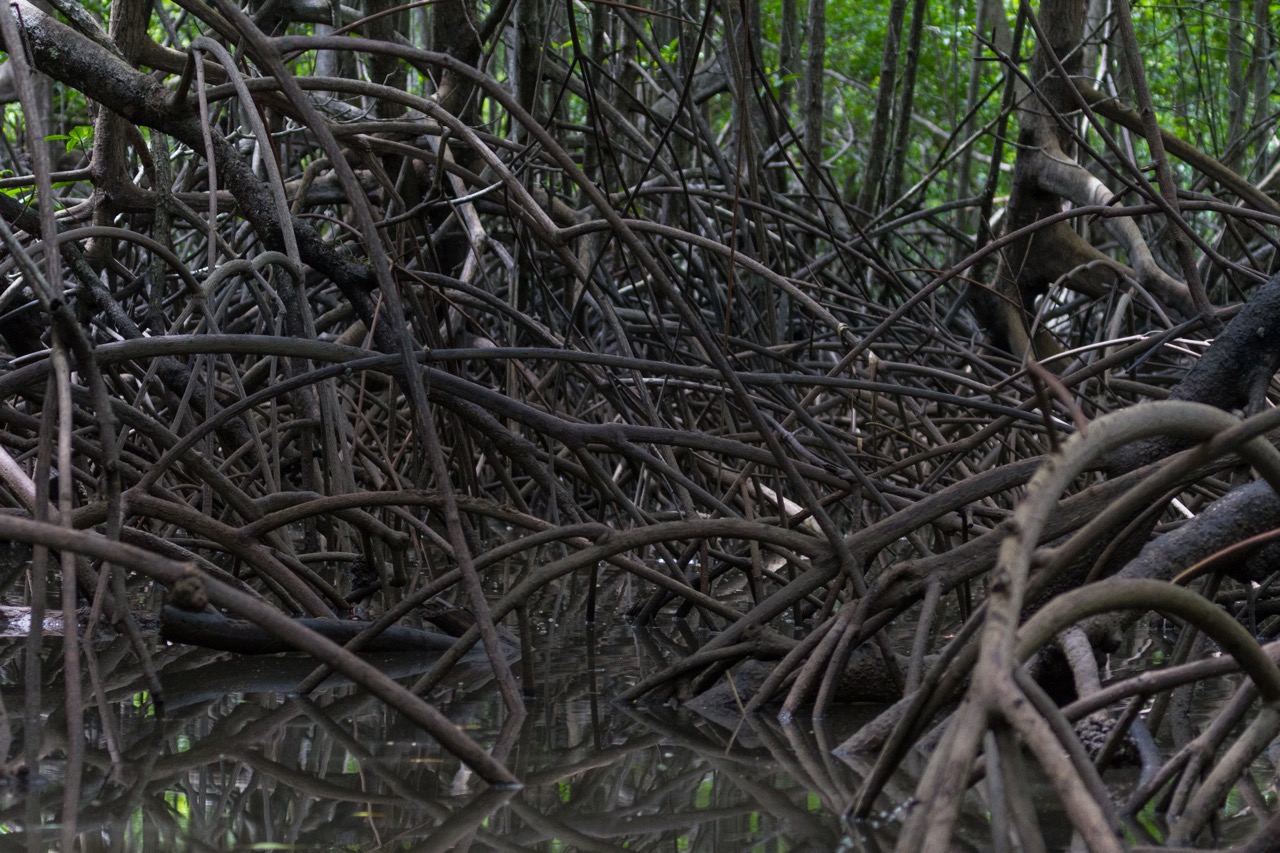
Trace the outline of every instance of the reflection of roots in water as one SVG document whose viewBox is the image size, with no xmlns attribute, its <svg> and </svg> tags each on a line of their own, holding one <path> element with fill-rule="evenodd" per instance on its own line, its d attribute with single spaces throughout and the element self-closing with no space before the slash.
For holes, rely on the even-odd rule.
<svg viewBox="0 0 1280 853">
<path fill-rule="evenodd" d="M 634 637 L 628 630 L 607 637 L 564 626 L 591 641 L 593 667 L 587 668 L 582 639 L 542 643 L 534 653 L 544 689 L 529 717 L 500 731 L 500 708 L 483 658 L 455 670 L 450 689 L 432 697 L 447 715 L 520 769 L 526 787 L 520 792 L 491 792 L 415 727 L 335 676 L 308 700 L 283 694 L 311 671 L 314 663 L 298 655 L 241 659 L 174 647 L 161 674 L 166 699 L 164 716 L 156 716 L 132 692 L 140 676 L 127 657 L 112 664 L 104 687 L 113 713 L 109 726 L 127 747 L 128 760 L 114 769 L 103 731 L 91 739 L 84 782 L 100 793 L 77 814 L 80 832 L 110 834 L 140 811 L 161 844 L 184 845 L 183 839 L 248 844 L 264 840 L 327 849 L 347 843 L 361 849 L 390 841 L 437 850 L 451 838 L 468 837 L 494 845 L 544 846 L 566 838 L 578 849 L 601 844 L 719 849 L 781 840 L 790 848 L 835 849 L 841 836 L 839 812 L 858 778 L 829 757 L 830 745 L 844 733 L 802 733 L 756 719 L 735 733 L 679 711 L 636 712 L 609 702 L 618 685 L 634 678 L 638 667 Z M 50 761 L 41 802 L 54 811 L 61 800 L 57 757 L 65 719 L 54 709 L 42 731 Z M 392 677 L 411 679 L 433 662 L 428 655 L 371 657 Z M 0 808 L 0 820 L 22 823 L 23 805 Z M 180 819 L 175 801 L 200 820 Z"/>
</svg>

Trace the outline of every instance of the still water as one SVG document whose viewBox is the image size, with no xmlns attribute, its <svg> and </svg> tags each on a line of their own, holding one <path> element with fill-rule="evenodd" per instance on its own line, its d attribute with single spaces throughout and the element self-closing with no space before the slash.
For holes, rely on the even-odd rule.
<svg viewBox="0 0 1280 853">
<path fill-rule="evenodd" d="M 830 751 L 858 722 L 858 715 L 786 729 L 764 719 L 742 721 L 730 712 L 719 722 L 667 707 L 633 709 L 611 699 L 662 664 L 661 635 L 619 627 L 601 637 L 584 626 L 562 626 L 531 658 L 537 696 L 523 722 L 506 721 L 483 659 L 462 665 L 449 685 L 431 697 L 443 712 L 506 762 L 524 783 L 522 791 L 492 791 L 412 725 L 353 687 L 331 683 L 306 699 L 288 693 L 311 669 L 309 661 L 289 656 L 240 658 L 173 645 L 159 651 L 166 713 L 157 715 L 124 643 L 96 646 L 85 674 L 86 696 L 100 697 L 87 713 L 89 739 L 75 828 L 79 848 L 92 851 L 369 850 L 512 850 L 815 851 L 880 849 L 874 828 L 849 832 L 839 817 L 856 793 L 859 775 Z M 61 696 L 60 647 L 51 640 L 42 696 L 44 759 L 38 779 L 12 779 L 0 792 L 0 850 L 57 850 L 62 817 L 65 728 Z M 22 640 L 0 649 L 0 693 L 12 732 L 11 754 L 22 759 Z M 408 679 L 430 663 L 414 655 L 379 658 L 388 671 Z"/>
</svg>

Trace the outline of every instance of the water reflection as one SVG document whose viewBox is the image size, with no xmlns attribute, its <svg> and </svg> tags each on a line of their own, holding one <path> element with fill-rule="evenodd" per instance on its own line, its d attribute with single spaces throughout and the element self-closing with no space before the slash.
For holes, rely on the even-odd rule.
<svg viewBox="0 0 1280 853">
<path fill-rule="evenodd" d="M 538 695 L 525 721 L 505 721 L 483 660 L 463 666 L 435 699 L 441 709 L 511 767 L 526 785 L 518 792 L 490 790 L 421 732 L 360 691 L 333 681 L 308 699 L 287 694 L 311 669 L 309 661 L 285 657 L 245 659 L 175 647 L 161 651 L 166 713 L 157 715 L 122 644 L 96 648 L 87 686 L 112 713 L 90 712 L 91 739 L 75 829 L 84 850 L 640 850 L 880 850 L 874 830 L 849 836 L 839 818 L 856 793 L 859 776 L 829 752 L 857 721 L 851 718 L 813 732 L 751 719 L 731 729 L 671 708 L 633 710 L 608 701 L 658 663 L 626 629 L 598 639 L 581 628 L 562 631 L 566 645 L 535 650 L 531 661 Z M 44 850 L 58 847 L 65 724 L 59 713 L 60 648 L 52 647 L 47 663 L 41 775 L 28 786 L 14 779 L 0 801 L 0 850 Z M 4 707 L 21 709 L 21 653 L 0 651 Z M 431 663 L 418 655 L 379 659 L 396 676 L 411 677 Z M 21 720 L 11 713 L 16 756 L 21 754 Z"/>
</svg>

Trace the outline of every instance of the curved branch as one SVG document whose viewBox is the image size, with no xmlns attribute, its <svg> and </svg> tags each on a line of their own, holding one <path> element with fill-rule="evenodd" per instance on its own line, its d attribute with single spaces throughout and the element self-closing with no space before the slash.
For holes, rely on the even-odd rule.
<svg viewBox="0 0 1280 853">
<path fill-rule="evenodd" d="M 1018 630 L 1016 656 L 1023 662 L 1061 631 L 1087 617 L 1116 610 L 1133 609 L 1157 612 L 1183 620 L 1201 630 L 1229 654 L 1252 679 L 1266 703 L 1280 701 L 1280 669 L 1248 631 L 1216 605 L 1191 590 L 1163 581 L 1140 579 L 1113 579 L 1089 585 L 1057 597 L 1039 611 Z"/>
</svg>

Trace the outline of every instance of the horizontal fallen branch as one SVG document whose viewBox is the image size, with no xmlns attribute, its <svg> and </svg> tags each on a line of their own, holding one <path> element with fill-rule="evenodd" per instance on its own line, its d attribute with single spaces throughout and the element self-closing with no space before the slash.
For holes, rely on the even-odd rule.
<svg viewBox="0 0 1280 853">
<path fill-rule="evenodd" d="M 249 655 L 297 651 L 296 647 L 251 622 L 203 612 L 194 612 L 167 604 L 162 610 L 161 635 L 166 641 Z M 438 652 L 449 649 L 456 639 L 444 634 L 393 625 L 367 642 L 361 651 L 372 652 L 425 651 Z M 366 622 L 319 618 L 305 618 L 294 620 L 299 624 L 336 643 L 347 644 L 370 625 Z"/>
</svg>

